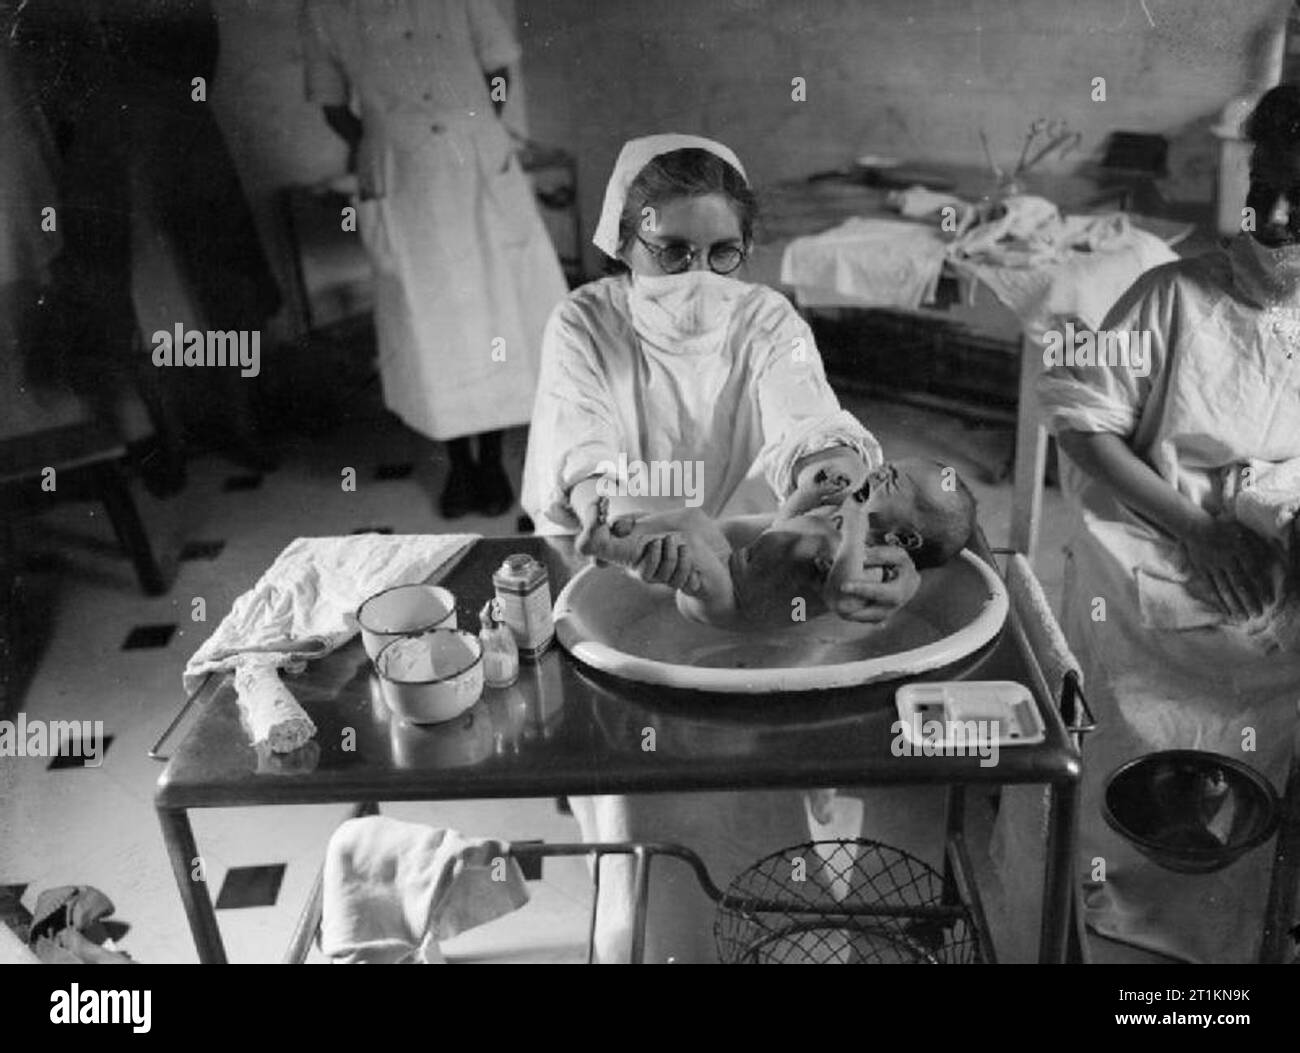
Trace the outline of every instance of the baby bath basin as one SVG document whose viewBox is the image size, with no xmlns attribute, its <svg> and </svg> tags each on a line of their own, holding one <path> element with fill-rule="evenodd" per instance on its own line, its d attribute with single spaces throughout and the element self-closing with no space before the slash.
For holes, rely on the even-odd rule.
<svg viewBox="0 0 1300 1053">
<path fill-rule="evenodd" d="M 574 576 L 558 597 L 555 612 L 557 638 L 572 655 L 592 668 L 631 680 L 683 689 L 752 694 L 840 688 L 919 674 L 951 664 L 975 652 L 997 636 L 1007 615 L 1007 594 L 1000 578 L 985 562 L 966 550 L 943 567 L 925 571 L 916 597 L 882 626 L 866 626 L 827 614 L 780 630 L 744 633 L 697 624 L 680 616 L 670 589 L 647 585 L 620 568 L 588 566 Z"/>
</svg>

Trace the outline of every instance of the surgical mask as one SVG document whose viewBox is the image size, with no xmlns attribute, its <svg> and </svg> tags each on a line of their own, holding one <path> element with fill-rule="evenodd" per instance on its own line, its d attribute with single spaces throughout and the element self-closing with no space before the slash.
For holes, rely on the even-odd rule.
<svg viewBox="0 0 1300 1053">
<path fill-rule="evenodd" d="M 1239 289 L 1260 306 L 1284 306 L 1300 308 L 1300 243 L 1271 248 L 1262 244 L 1249 234 L 1243 234 L 1234 239 L 1230 252 L 1234 278 Z"/>
<path fill-rule="evenodd" d="M 705 270 L 693 270 L 678 274 L 647 276 L 633 273 L 628 299 L 633 325 L 637 333 L 654 344 L 672 349 L 693 349 L 702 338 L 721 338 L 747 286 L 740 281 Z M 691 347 L 681 347 L 683 340 L 691 343 Z"/>
</svg>

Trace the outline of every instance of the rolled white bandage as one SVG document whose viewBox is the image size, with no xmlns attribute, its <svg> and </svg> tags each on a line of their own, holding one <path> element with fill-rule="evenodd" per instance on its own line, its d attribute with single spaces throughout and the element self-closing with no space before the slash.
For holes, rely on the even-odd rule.
<svg viewBox="0 0 1300 1053">
<path fill-rule="evenodd" d="M 276 668 L 270 664 L 245 662 L 238 665 L 235 671 L 235 687 L 240 708 L 254 745 L 265 742 L 274 753 L 288 753 L 298 749 L 312 739 L 316 731 L 314 723 L 283 682 Z"/>
</svg>

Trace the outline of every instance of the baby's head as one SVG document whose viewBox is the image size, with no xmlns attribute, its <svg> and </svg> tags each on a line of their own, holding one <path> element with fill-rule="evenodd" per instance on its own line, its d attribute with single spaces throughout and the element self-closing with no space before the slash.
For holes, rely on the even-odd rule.
<svg viewBox="0 0 1300 1053">
<path fill-rule="evenodd" d="M 905 458 L 883 464 L 868 474 L 865 487 L 868 515 L 870 544 L 896 544 L 908 550 L 914 565 L 920 570 L 943 565 L 969 543 L 976 527 L 976 502 L 974 496 L 953 469 L 938 462 L 919 458 Z"/>
</svg>

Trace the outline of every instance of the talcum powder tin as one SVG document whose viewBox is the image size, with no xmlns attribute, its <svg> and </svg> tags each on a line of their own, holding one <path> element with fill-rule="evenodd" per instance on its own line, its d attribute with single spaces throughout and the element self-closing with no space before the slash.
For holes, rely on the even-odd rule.
<svg viewBox="0 0 1300 1053">
<path fill-rule="evenodd" d="M 526 553 L 509 555 L 492 577 L 503 620 L 515 637 L 521 659 L 534 660 L 549 648 L 555 639 L 549 578 L 546 566 Z"/>
</svg>

